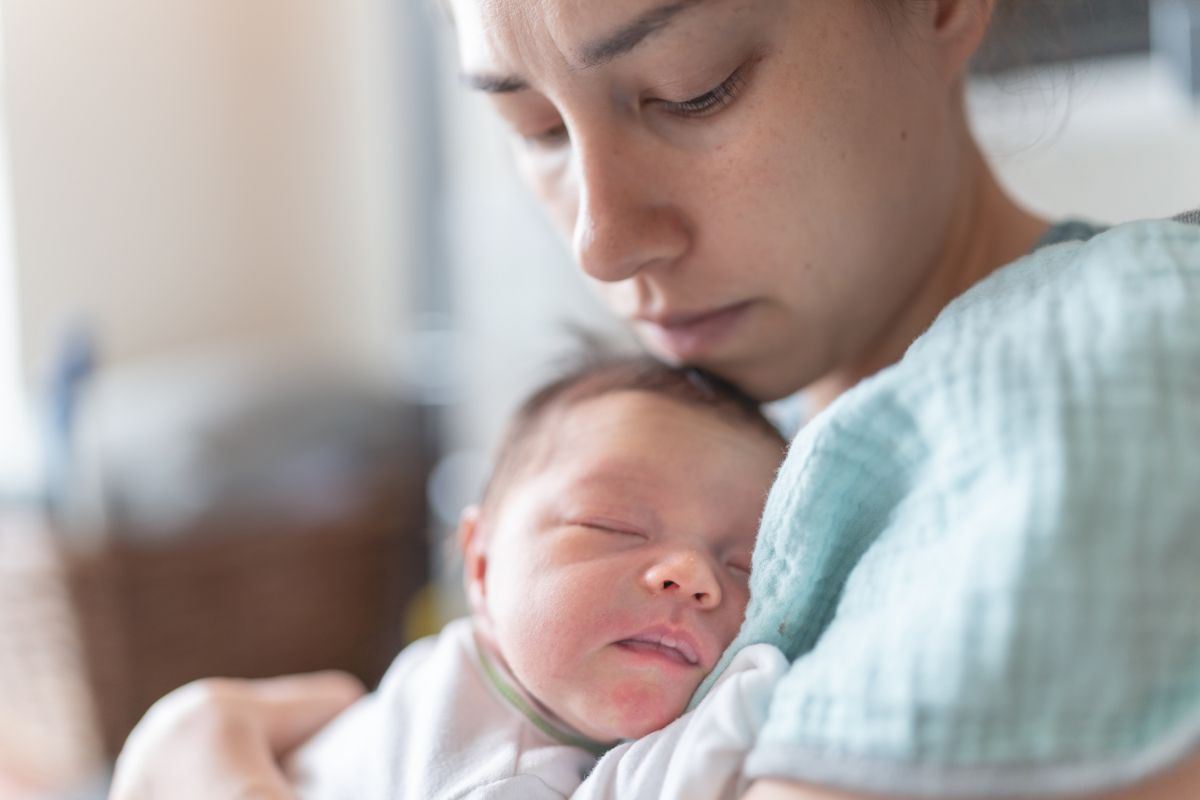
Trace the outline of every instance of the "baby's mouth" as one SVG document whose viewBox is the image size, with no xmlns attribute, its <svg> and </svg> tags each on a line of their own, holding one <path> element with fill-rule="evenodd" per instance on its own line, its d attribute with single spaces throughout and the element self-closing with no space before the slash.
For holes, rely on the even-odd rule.
<svg viewBox="0 0 1200 800">
<path fill-rule="evenodd" d="M 615 643 L 619 646 L 635 652 L 661 656 L 685 666 L 697 666 L 700 660 L 695 648 L 688 642 L 680 638 L 665 634 L 658 634 L 648 633 L 635 636 Z"/>
</svg>

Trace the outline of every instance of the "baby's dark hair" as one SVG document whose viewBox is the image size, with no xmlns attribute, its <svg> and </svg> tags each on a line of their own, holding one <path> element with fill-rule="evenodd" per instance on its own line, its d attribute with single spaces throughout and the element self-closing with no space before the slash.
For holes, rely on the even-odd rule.
<svg viewBox="0 0 1200 800">
<path fill-rule="evenodd" d="M 620 391 L 638 391 L 657 395 L 685 405 L 708 410 L 728 423 L 743 426 L 778 444 L 781 454 L 788 444 L 781 434 L 764 415 L 758 403 L 729 382 L 699 369 L 670 367 L 648 356 L 623 356 L 590 354 L 525 400 L 511 418 L 495 458 L 492 473 L 483 494 L 482 504 L 485 509 L 489 508 L 507 485 L 526 468 L 533 454 L 532 445 L 554 410 L 566 409 L 585 401 Z"/>
</svg>

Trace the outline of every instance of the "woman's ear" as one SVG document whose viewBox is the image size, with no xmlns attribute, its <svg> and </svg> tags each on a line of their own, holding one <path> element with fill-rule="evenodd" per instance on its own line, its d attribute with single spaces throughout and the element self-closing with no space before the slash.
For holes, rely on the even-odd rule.
<svg viewBox="0 0 1200 800">
<path fill-rule="evenodd" d="M 941 75 L 952 84 L 957 84 L 966 68 L 966 64 L 982 44 L 990 23 L 996 0 L 929 0 L 921 5 L 921 24 L 926 34 L 932 36 L 938 51 L 938 61 Z"/>
<path fill-rule="evenodd" d="M 472 505 L 463 510 L 460 517 L 456 535 L 464 566 L 464 586 L 468 603 L 473 614 L 482 615 L 486 609 L 485 596 L 485 582 L 487 567 L 486 538 L 482 530 L 483 526 L 481 511 L 478 506 Z"/>
</svg>

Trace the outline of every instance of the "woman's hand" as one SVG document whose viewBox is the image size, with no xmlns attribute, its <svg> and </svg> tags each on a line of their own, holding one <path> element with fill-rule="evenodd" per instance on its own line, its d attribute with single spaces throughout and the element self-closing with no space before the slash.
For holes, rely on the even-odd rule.
<svg viewBox="0 0 1200 800">
<path fill-rule="evenodd" d="M 291 800 L 293 796 L 281 771 L 280 760 L 363 694 L 361 683 L 345 673 L 327 672 L 260 680 L 206 679 L 183 686 L 159 700 L 133 730 L 117 760 L 110 800 L 190 800 Z"/>
</svg>

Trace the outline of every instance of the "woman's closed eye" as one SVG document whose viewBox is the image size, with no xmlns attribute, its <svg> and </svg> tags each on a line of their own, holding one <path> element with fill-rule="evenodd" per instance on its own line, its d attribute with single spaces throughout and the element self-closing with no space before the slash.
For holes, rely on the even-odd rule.
<svg viewBox="0 0 1200 800">
<path fill-rule="evenodd" d="M 654 99 L 647 101 L 657 106 L 668 113 L 687 118 L 699 118 L 713 115 L 727 107 L 737 99 L 745 86 L 748 71 L 751 65 L 749 62 L 740 66 L 722 82 L 710 90 L 690 99 L 681 101 L 672 101 L 664 99 Z"/>
<path fill-rule="evenodd" d="M 674 116 L 690 119 L 704 118 L 715 114 L 731 105 L 740 95 L 745 87 L 749 73 L 758 59 L 754 59 L 741 65 L 719 84 L 706 92 L 686 100 L 676 101 L 660 98 L 652 98 L 644 101 Z M 527 147 L 543 150 L 554 150 L 570 143 L 571 136 L 567 127 L 561 120 L 551 126 L 529 133 L 517 133 L 521 140 Z"/>
</svg>

